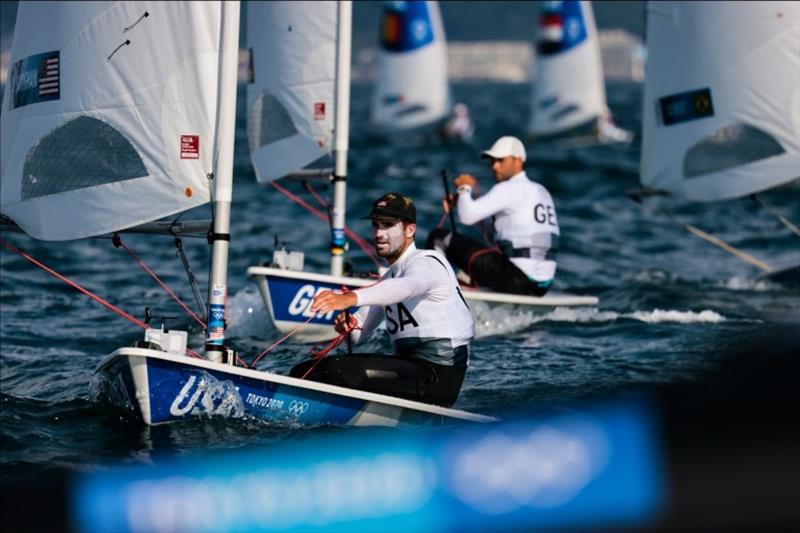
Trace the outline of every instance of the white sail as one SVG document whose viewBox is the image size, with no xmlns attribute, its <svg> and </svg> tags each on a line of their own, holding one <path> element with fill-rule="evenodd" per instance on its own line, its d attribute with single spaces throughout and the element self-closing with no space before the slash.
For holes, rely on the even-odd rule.
<svg viewBox="0 0 800 533">
<path fill-rule="evenodd" d="M 590 1 L 551 1 L 543 3 L 538 31 L 536 59 L 531 101 L 531 113 L 527 131 L 533 137 L 556 135 L 608 114 L 597 31 Z"/>
<path fill-rule="evenodd" d="M 644 95 L 641 179 L 643 185 L 667 191 L 689 200 L 714 201 L 747 195 L 785 183 L 800 176 L 800 5 L 796 2 L 651 2 L 648 7 L 647 37 L 648 55 Z"/>
<path fill-rule="evenodd" d="M 447 70 L 446 42 L 438 4 L 434 1 L 393 1 L 385 3 L 381 20 L 380 45 L 377 62 L 377 79 L 372 98 L 370 121 L 376 128 L 388 131 L 409 129 L 434 123 L 446 117 L 451 109 Z"/>
<path fill-rule="evenodd" d="M 219 64 L 221 5 L 214 2 L 20 2 L 12 47 L 10 74 L 4 96 L 1 129 L 2 160 L 0 190 L 0 210 L 35 238 L 47 240 L 76 239 L 115 231 L 174 214 L 210 201 L 208 174 L 212 171 L 217 113 L 217 75 Z"/>
<path fill-rule="evenodd" d="M 332 139 L 334 108 L 334 90 L 337 25 L 337 2 L 298 2 L 248 2 L 247 37 L 251 55 L 252 77 L 247 87 L 248 133 L 251 158 L 259 182 L 267 182 L 298 170 L 333 150 Z"/>
</svg>

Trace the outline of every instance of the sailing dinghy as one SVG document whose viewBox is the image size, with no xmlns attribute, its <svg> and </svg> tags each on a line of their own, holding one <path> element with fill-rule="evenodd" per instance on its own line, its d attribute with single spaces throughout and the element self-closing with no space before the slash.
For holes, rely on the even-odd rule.
<svg viewBox="0 0 800 533">
<path fill-rule="evenodd" d="M 438 1 L 392 1 L 384 2 L 380 28 L 380 44 L 377 60 L 377 76 L 370 107 L 370 122 L 377 131 L 388 133 L 426 127 L 443 121 L 451 112 L 451 101 L 447 70 L 447 58 L 446 41 Z"/>
<path fill-rule="evenodd" d="M 644 187 L 667 192 L 681 199 L 698 202 L 717 202 L 751 195 L 796 181 L 800 175 L 800 4 L 793 2 L 649 2 L 647 14 L 648 56 L 643 103 L 643 139 L 641 151 L 641 182 Z M 768 276 L 785 274 L 764 266 Z M 797 274 L 798 264 L 788 267 Z"/>
<path fill-rule="evenodd" d="M 248 15 L 248 37 L 253 54 L 254 80 L 248 87 L 248 115 L 252 162 L 259 182 L 265 183 L 277 177 L 270 166 L 277 157 L 269 143 L 280 144 L 289 154 L 290 142 L 309 145 L 316 143 L 333 150 L 335 166 L 333 179 L 334 189 L 331 228 L 331 265 L 329 274 L 303 271 L 302 252 L 277 251 L 270 266 L 250 266 L 246 272 L 256 283 L 273 324 L 282 333 L 294 332 L 293 339 L 305 342 L 316 342 L 337 337 L 332 325 L 337 313 L 319 314 L 309 311 L 313 297 L 324 290 L 354 289 L 372 284 L 375 280 L 344 275 L 344 256 L 346 245 L 345 205 L 349 125 L 350 35 L 320 29 L 326 17 L 328 27 L 336 27 L 336 12 L 325 4 L 297 2 L 281 3 L 250 3 Z M 490 306 L 545 313 L 558 307 L 598 305 L 597 297 L 557 294 L 535 297 L 472 290 L 464 292 L 467 301 L 485 302 Z M 297 68 L 297 62 L 284 58 L 305 57 L 310 54 L 312 38 L 320 55 L 335 57 L 336 71 L 320 73 Z M 294 137 L 285 137 L 269 132 L 269 117 L 263 116 L 263 108 L 257 105 L 264 91 L 269 91 L 269 98 L 279 102 L 286 111 L 281 116 L 293 123 L 287 126 L 281 118 L 273 129 L 295 132 Z M 333 119 L 333 134 L 326 137 L 309 129 L 312 113 L 321 104 Z M 291 38 L 267 39 L 265 27 L 273 20 L 286 20 L 284 27 L 292 27 Z M 439 21 L 436 3 L 401 2 L 409 12 L 407 16 L 434 13 L 434 21 Z M 281 172 L 294 173 L 313 161 L 309 158 L 296 160 L 293 169 L 282 165 Z M 304 103 L 290 106 L 290 98 L 305 99 Z M 318 21 L 314 24 L 302 24 L 305 19 Z M 259 60 L 265 56 L 271 56 L 269 63 Z M 308 88 L 299 93 L 294 87 Z M 436 30 L 440 21 L 431 26 Z M 315 11 L 313 18 L 307 11 Z M 263 157 L 272 152 L 272 158 Z M 269 14 L 280 12 L 276 17 Z"/>
<path fill-rule="evenodd" d="M 239 2 L 219 2 L 90 2 L 22 3 L 19 8 L 11 56 L 12 74 L 4 96 L 2 119 L 2 214 L 13 219 L 29 236 L 44 240 L 72 240 L 122 231 L 212 201 L 214 209 L 211 270 L 204 358 L 187 348 L 188 332 L 146 327 L 144 340 L 112 352 L 96 367 L 117 399 L 134 410 L 148 426 L 202 416 L 250 417 L 264 421 L 297 424 L 390 425 L 452 421 L 491 421 L 491 417 L 303 380 L 233 365 L 238 358 L 225 343 L 227 276 L 239 32 Z M 343 1 L 336 6 L 343 26 L 349 27 L 351 4 Z"/>
<path fill-rule="evenodd" d="M 531 99 L 531 114 L 527 130 L 529 136 L 537 140 L 553 140 L 560 148 L 580 148 L 588 146 L 631 142 L 632 134 L 615 126 L 607 105 L 598 34 L 590 2 L 567 0 L 556 2 L 544 2 L 541 9 L 534 77 Z"/>
</svg>

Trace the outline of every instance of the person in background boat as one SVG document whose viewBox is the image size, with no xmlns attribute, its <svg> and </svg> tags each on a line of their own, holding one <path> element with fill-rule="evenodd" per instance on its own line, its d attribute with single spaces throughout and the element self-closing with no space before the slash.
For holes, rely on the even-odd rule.
<svg viewBox="0 0 800 533">
<path fill-rule="evenodd" d="M 303 362 L 291 369 L 290 376 L 302 377 L 335 385 L 450 407 L 456 401 L 468 366 L 469 346 L 474 336 L 474 321 L 451 267 L 438 251 L 417 249 L 414 242 L 416 227 L 416 209 L 411 199 L 399 193 L 389 193 L 375 201 L 366 219 L 371 219 L 376 253 L 388 261 L 389 269 L 376 284 L 348 292 L 324 291 L 313 299 L 311 310 L 320 313 L 360 308 L 355 314 L 340 313 L 335 320 L 335 328 L 340 334 L 353 327 L 352 341 L 356 343 L 366 338 L 384 320 L 395 351 L 393 356 L 370 354 L 341 355 Z"/>
<path fill-rule="evenodd" d="M 598 117 L 596 125 L 596 134 L 599 140 L 604 143 L 626 143 L 632 140 L 632 133 L 616 126 L 610 111 L 607 107 L 602 114 Z"/>
<path fill-rule="evenodd" d="M 474 127 L 467 105 L 462 103 L 456 103 L 454 107 L 452 116 L 442 125 L 441 134 L 442 138 L 446 141 L 456 141 L 465 142 L 470 141 L 474 133 Z"/>
<path fill-rule="evenodd" d="M 470 226 L 492 216 L 496 247 L 492 247 L 445 228 L 435 230 L 429 235 L 426 248 L 443 250 L 448 259 L 465 273 L 473 285 L 487 287 L 499 292 L 539 296 L 544 295 L 552 285 L 556 270 L 556 256 L 560 231 L 554 203 L 546 188 L 530 179 L 525 172 L 526 150 L 522 142 L 516 137 L 504 136 L 498 139 L 490 149 L 482 152 L 481 157 L 490 160 L 496 183 L 486 194 L 475 200 L 471 195 L 478 182 L 473 175 L 463 174 L 455 179 L 458 192 L 456 207 L 459 221 Z M 455 198 L 445 200 L 445 209 L 451 208 Z"/>
</svg>

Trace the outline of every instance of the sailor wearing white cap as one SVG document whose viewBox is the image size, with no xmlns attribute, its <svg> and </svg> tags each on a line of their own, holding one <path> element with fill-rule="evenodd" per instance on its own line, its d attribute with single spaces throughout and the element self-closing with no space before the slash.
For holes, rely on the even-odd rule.
<svg viewBox="0 0 800 533">
<path fill-rule="evenodd" d="M 472 175 L 462 174 L 455 179 L 458 190 L 457 212 L 460 223 L 471 225 L 491 217 L 493 223 L 495 246 L 488 246 L 465 236 L 445 230 L 436 230 L 428 237 L 428 247 L 443 248 L 449 260 L 469 275 L 473 283 L 502 292 L 536 295 L 544 295 L 551 286 L 556 270 L 556 255 L 560 232 L 554 203 L 550 194 L 542 185 L 531 180 L 525 172 L 526 151 L 523 143 L 513 135 L 498 138 L 491 148 L 482 152 L 481 157 L 490 159 L 496 183 L 486 194 L 476 199 L 471 194 L 478 181 Z"/>
</svg>

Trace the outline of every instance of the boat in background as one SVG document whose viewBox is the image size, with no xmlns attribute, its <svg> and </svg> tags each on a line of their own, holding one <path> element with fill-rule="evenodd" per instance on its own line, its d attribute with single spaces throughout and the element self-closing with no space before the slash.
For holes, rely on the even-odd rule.
<svg viewBox="0 0 800 533">
<path fill-rule="evenodd" d="M 641 152 L 641 183 L 645 188 L 666 192 L 686 201 L 715 202 L 751 195 L 796 181 L 800 175 L 800 4 L 774 1 L 755 3 L 699 2 L 649 2 L 647 14 L 648 56 L 643 102 L 643 136 Z M 785 275 L 787 271 L 761 267 L 769 275 Z M 798 275 L 796 263 L 787 267 Z"/>
<path fill-rule="evenodd" d="M 448 78 L 446 41 L 438 1 L 385 1 L 380 24 L 380 43 L 377 60 L 377 74 L 371 102 L 370 122 L 376 131 L 389 134 L 396 132 L 437 125 L 444 121 L 451 114 L 451 100 Z"/>
<path fill-rule="evenodd" d="M 239 1 L 208 2 L 21 3 L 11 53 L 12 74 L 4 99 L 0 130 L 2 138 L 2 211 L 34 239 L 68 240 L 133 230 L 139 225 L 211 202 L 215 216 L 209 236 L 211 243 L 211 267 L 206 318 L 204 356 L 189 349 L 187 331 L 157 329 L 116 309 L 145 330 L 143 340 L 118 349 L 103 359 L 96 369 L 110 398 L 132 411 L 148 426 L 213 415 L 299 425 L 385 425 L 469 421 L 488 422 L 494 418 L 397 398 L 322 384 L 250 368 L 243 365 L 233 349 L 226 344 L 225 329 L 240 10 Z M 352 3 L 331 4 L 338 21 L 337 31 L 349 41 Z"/>
<path fill-rule="evenodd" d="M 332 27 L 336 25 L 335 13 L 323 4 L 318 8 L 316 3 L 292 2 L 256 4 L 258 10 L 248 17 L 248 36 L 264 33 L 264 24 L 272 24 L 272 20 L 284 20 L 285 25 L 292 28 L 292 37 L 281 43 L 255 36 L 253 55 L 255 83 L 248 89 L 248 102 L 258 102 L 262 97 L 256 94 L 265 83 L 257 82 L 263 67 L 272 79 L 282 80 L 286 87 L 271 89 L 275 97 L 288 102 L 290 97 L 302 100 L 296 107 L 307 114 L 287 112 L 284 116 L 295 123 L 287 126 L 280 120 L 276 126 L 284 130 L 299 132 L 292 137 L 296 142 L 309 144 L 315 138 L 310 134 L 303 134 L 303 124 L 307 123 L 316 98 L 311 91 L 293 92 L 291 87 L 311 85 L 305 78 L 309 73 L 296 67 L 295 61 L 273 57 L 268 64 L 259 62 L 258 57 L 266 54 L 256 47 L 272 41 L 271 50 L 288 58 L 308 56 L 317 47 L 324 56 L 335 52 L 337 69 L 334 76 L 318 84 L 319 94 L 334 95 L 330 106 L 323 100 L 325 107 L 332 110 L 333 119 L 334 192 L 331 227 L 331 273 L 316 273 L 304 271 L 304 254 L 300 251 L 275 250 L 272 261 L 264 265 L 253 265 L 246 272 L 257 284 L 271 321 L 281 333 L 293 333 L 293 338 L 303 342 L 316 342 L 337 337 L 332 324 L 339 313 L 315 314 L 310 309 L 314 295 L 326 290 L 354 289 L 374 283 L 375 278 L 346 275 L 344 269 L 344 255 L 346 247 L 345 204 L 348 148 L 350 76 L 350 45 L 336 38 L 336 32 L 318 30 L 321 22 L 311 25 L 302 23 L 309 9 L 329 12 L 327 24 Z M 463 292 L 467 300 L 481 301 L 493 306 L 500 305 L 544 313 L 563 306 L 597 306 L 597 297 L 552 294 L 542 297 L 532 297 L 472 290 Z M 248 133 L 260 135 L 259 140 L 250 139 L 251 146 L 259 146 L 251 159 L 258 179 L 263 182 L 277 176 L 267 167 L 271 162 L 262 156 L 272 147 L 261 145 L 261 140 L 278 137 L 270 132 L 263 132 L 270 126 L 252 107 L 248 113 Z M 408 18 L 387 18 L 383 22 L 396 29 L 424 14 L 435 13 L 433 28 L 440 27 L 436 2 L 392 3 L 408 9 Z M 296 168 L 281 167 L 283 173 L 299 171 L 303 160 L 298 158 Z M 265 16 L 276 11 L 284 12 L 278 18 Z M 304 31 L 315 32 L 314 39 L 302 35 Z M 430 54 L 425 49 L 414 52 L 421 54 Z M 322 35 L 328 35 L 327 41 L 320 40 Z M 286 12 L 294 12 L 293 19 Z M 257 128 L 251 124 L 258 120 Z"/>
<path fill-rule="evenodd" d="M 528 136 L 538 141 L 553 141 L 546 144 L 565 149 L 583 148 L 588 146 L 630 142 L 633 134 L 616 126 L 607 105 L 598 34 L 590 2 L 568 0 L 542 3 L 538 31 L 531 100 L 531 112 L 527 130 Z"/>
<path fill-rule="evenodd" d="M 336 78 L 337 7 L 335 2 L 263 2 L 247 2 L 247 43 L 250 61 L 246 91 L 247 97 L 247 130 L 251 158 L 258 182 L 265 183 L 297 171 L 322 158 L 330 155 L 333 149 L 334 113 L 334 82 Z"/>
</svg>

